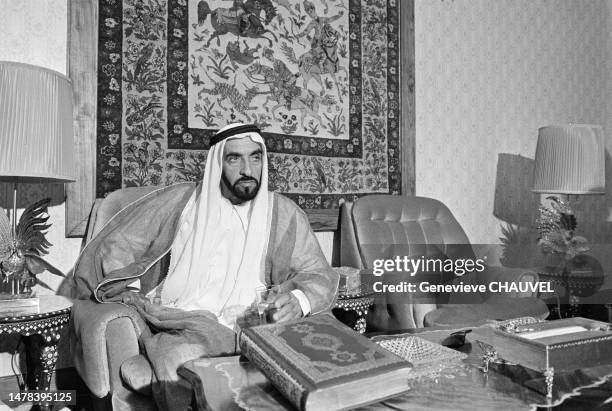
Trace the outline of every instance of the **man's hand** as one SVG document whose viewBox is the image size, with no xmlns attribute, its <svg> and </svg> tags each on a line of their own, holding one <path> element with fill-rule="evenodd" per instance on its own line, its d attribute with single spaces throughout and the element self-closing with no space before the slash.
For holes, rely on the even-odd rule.
<svg viewBox="0 0 612 411">
<path fill-rule="evenodd" d="M 294 319 L 301 318 L 303 315 L 299 302 L 293 294 L 289 292 L 285 292 L 277 295 L 273 302 L 277 310 L 273 315 L 272 318 L 275 322 L 283 322 L 288 321 Z"/>
<path fill-rule="evenodd" d="M 121 295 L 121 301 L 126 304 L 142 308 L 145 304 L 149 302 L 148 298 L 141 294 L 137 292 L 129 291 L 124 291 Z"/>
</svg>

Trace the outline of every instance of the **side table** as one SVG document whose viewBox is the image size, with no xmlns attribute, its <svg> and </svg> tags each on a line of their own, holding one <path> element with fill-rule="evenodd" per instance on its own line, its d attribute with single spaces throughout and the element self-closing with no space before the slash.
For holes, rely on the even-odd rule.
<svg viewBox="0 0 612 411">
<path fill-rule="evenodd" d="M 0 313 L 0 334 L 19 334 L 25 338 L 26 349 L 27 383 L 29 389 L 49 391 L 51 377 L 57 361 L 58 355 L 57 345 L 60 339 L 61 330 L 69 324 L 72 301 L 68 298 L 56 295 L 39 296 L 39 305 L 37 311 L 35 307 L 21 313 Z"/>
<path fill-rule="evenodd" d="M 351 327 L 356 331 L 360 333 L 364 333 L 366 329 L 366 316 L 370 307 L 374 302 L 374 293 L 360 293 L 358 294 L 339 294 L 332 309 L 332 312 L 337 319 L 342 322 Z M 352 320 L 349 315 L 350 312 L 354 312 Z"/>
<path fill-rule="evenodd" d="M 589 297 L 597 293 L 603 284 L 605 276 L 601 264 L 595 259 L 587 255 L 578 255 L 564 267 L 564 265 L 541 267 L 537 271 L 541 281 L 546 281 L 550 282 L 555 290 L 555 295 L 541 296 L 548 299 L 547 304 L 552 305 L 551 309 L 551 313 L 560 310 L 557 314 L 561 318 L 585 316 L 585 314 L 582 310 L 581 305 L 585 297 Z"/>
</svg>

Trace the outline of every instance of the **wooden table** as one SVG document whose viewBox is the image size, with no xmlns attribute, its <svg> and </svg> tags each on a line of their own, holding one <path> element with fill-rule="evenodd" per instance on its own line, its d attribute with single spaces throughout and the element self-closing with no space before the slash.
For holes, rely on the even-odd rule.
<svg viewBox="0 0 612 411">
<path fill-rule="evenodd" d="M 438 370 L 410 381 L 410 392 L 400 396 L 361 408 L 369 410 L 427 410 L 452 411 L 502 410 L 506 411 L 525 410 L 577 410 L 610 409 L 610 404 L 602 405 L 612 394 L 612 384 L 605 377 L 612 376 L 612 365 L 579 371 L 574 375 L 560 377 L 554 382 L 561 390 L 553 400 L 547 400 L 545 395 L 524 386 L 524 379 L 536 378 L 536 373 L 531 374 L 521 367 L 507 367 L 502 374 L 496 366 L 486 374 L 476 367 L 482 364 L 482 352 L 475 342 L 482 330 L 477 328 L 467 337 L 471 347 L 468 358 L 449 367 L 442 365 Z M 201 359 L 187 362 L 178 372 L 192 384 L 195 410 L 240 410 L 249 408 L 257 410 L 291 410 L 291 406 L 260 372 L 247 362 L 241 362 L 238 356 L 221 358 Z M 452 330 L 420 331 L 420 337 L 437 342 L 449 335 Z"/>
<path fill-rule="evenodd" d="M 4 314 L 0 312 L 0 334 L 19 334 L 25 337 L 24 341 L 26 345 L 27 385 L 30 390 L 49 390 L 51 377 L 56 365 L 58 354 L 57 348 L 61 330 L 68 325 L 72 301 L 68 298 L 56 295 L 39 296 L 39 306 L 30 308 L 21 313 Z"/>
</svg>

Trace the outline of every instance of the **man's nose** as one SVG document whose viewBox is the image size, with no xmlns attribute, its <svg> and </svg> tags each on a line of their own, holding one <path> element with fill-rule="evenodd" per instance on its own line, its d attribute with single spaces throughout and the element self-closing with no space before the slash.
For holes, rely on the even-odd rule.
<svg viewBox="0 0 612 411">
<path fill-rule="evenodd" d="M 252 171 L 249 161 L 243 161 L 240 173 L 245 176 L 251 177 L 252 175 Z"/>
</svg>

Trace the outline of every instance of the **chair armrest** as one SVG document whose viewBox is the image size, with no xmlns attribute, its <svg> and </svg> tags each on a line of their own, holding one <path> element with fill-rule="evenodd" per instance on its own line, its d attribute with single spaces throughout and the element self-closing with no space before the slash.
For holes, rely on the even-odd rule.
<svg viewBox="0 0 612 411">
<path fill-rule="evenodd" d="M 76 300 L 72 308 L 70 334 L 70 347 L 73 354 L 76 369 L 92 393 L 97 397 L 102 398 L 109 394 L 121 381 L 119 371 L 119 367 L 124 360 L 139 353 L 138 341 L 141 334 L 148 328 L 136 310 L 123 304 L 111 303 L 102 304 L 86 300 Z"/>
</svg>

